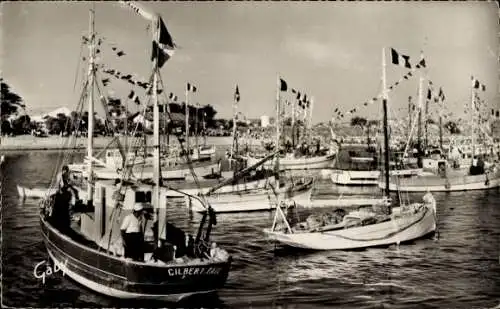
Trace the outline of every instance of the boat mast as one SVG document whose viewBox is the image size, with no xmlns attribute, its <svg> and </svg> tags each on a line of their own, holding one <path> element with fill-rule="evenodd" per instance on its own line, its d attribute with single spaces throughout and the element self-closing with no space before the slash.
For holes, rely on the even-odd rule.
<svg viewBox="0 0 500 309">
<path fill-rule="evenodd" d="M 385 180 L 385 195 L 388 199 L 390 197 L 389 182 L 389 145 L 388 122 L 388 117 L 387 106 L 388 96 L 386 88 L 386 69 L 385 50 L 385 46 L 382 50 L 382 84 L 383 106 L 383 117 L 384 139 L 384 146 Z"/>
<path fill-rule="evenodd" d="M 412 96 L 409 96 L 408 99 L 408 117 L 409 121 L 408 128 L 408 139 L 410 139 L 411 139 L 411 135 L 412 127 Z M 411 142 L 411 140 L 410 140 L 410 144 Z"/>
<path fill-rule="evenodd" d="M 185 133 L 186 145 L 186 149 L 188 156 L 190 153 L 189 134 L 189 109 L 188 90 L 186 86 L 185 93 Z"/>
<path fill-rule="evenodd" d="M 314 103 L 314 97 L 311 97 L 310 101 L 309 114 L 308 128 L 309 134 L 309 145 L 313 144 L 312 143 L 312 114 Z"/>
<path fill-rule="evenodd" d="M 237 104 L 236 100 L 236 96 L 235 96 L 232 108 L 233 110 L 233 115 L 232 122 L 233 120 L 232 137 L 233 137 L 232 144 L 230 151 L 230 156 L 229 165 L 231 169 L 231 167 L 234 153 L 236 150 L 237 138 L 236 134 L 237 134 L 236 112 Z"/>
<path fill-rule="evenodd" d="M 280 168 L 279 164 L 280 150 L 280 97 L 281 85 L 279 75 L 278 73 L 277 78 L 277 83 L 276 104 L 276 119 L 275 123 L 276 127 L 276 153 L 277 151 L 275 168 L 276 170 L 276 190 L 280 189 L 279 188 L 279 174 Z"/>
<path fill-rule="evenodd" d="M 199 159 L 200 152 L 198 144 L 198 119 L 199 107 L 199 103 L 197 102 L 195 106 L 196 110 L 195 117 L 195 146 Z"/>
<path fill-rule="evenodd" d="M 425 149 L 428 149 L 429 145 L 428 136 L 428 111 L 429 99 L 426 99 L 425 104 L 425 115 L 424 120 L 425 118 L 424 127 L 424 141 Z"/>
<path fill-rule="evenodd" d="M 443 138 L 442 121 L 442 115 L 441 115 L 443 107 L 443 103 L 441 100 L 441 110 L 439 116 L 439 143 L 441 152 L 443 152 Z"/>
<path fill-rule="evenodd" d="M 292 102 L 291 106 L 292 112 L 291 119 L 291 123 L 292 141 L 292 153 L 295 149 L 295 106 L 296 102 Z"/>
<path fill-rule="evenodd" d="M 418 96 L 418 101 L 419 117 L 418 122 L 419 120 L 419 135 L 418 142 L 419 152 L 420 152 L 422 147 L 421 143 L 422 143 L 421 139 L 422 127 L 421 129 L 422 121 L 422 112 L 424 96 L 423 91 L 424 78 L 421 76 L 419 77 Z M 426 138 L 425 136 L 424 142 L 426 143 Z M 425 130 L 427 130 L 426 127 L 425 125 Z"/>
<path fill-rule="evenodd" d="M 88 195 L 87 200 L 89 205 L 92 205 L 93 201 L 94 190 L 93 185 L 93 150 L 94 110 L 94 98 L 95 56 L 95 42 L 94 15 L 95 13 L 93 9 L 90 10 L 89 35 L 89 42 L 90 40 L 89 49 L 89 64 L 88 81 L 89 91 L 88 114 L 88 118 L 87 122 L 88 126 L 87 131 L 88 136 L 87 141 L 87 156 L 88 160 L 87 167 L 88 180 L 87 185 L 87 189 Z"/>
<path fill-rule="evenodd" d="M 159 117 L 159 108 L 157 91 L 158 71 L 158 57 L 155 57 L 153 64 L 153 83 L 152 87 L 153 103 L 153 149 L 154 147 L 153 154 L 154 161 L 153 180 L 155 185 L 153 192 L 152 203 L 158 214 L 159 214 L 160 204 L 160 183 L 161 179 L 160 168 L 160 137 L 159 130 L 160 126 Z M 153 41 L 159 42 L 159 16 L 156 16 L 156 18 L 152 19 L 152 23 Z M 161 246 L 160 235 L 161 227 L 158 223 L 158 248 Z M 162 222 L 158 216 L 158 222 Z"/>
<path fill-rule="evenodd" d="M 473 161 L 475 154 L 475 134 L 474 136 L 475 130 L 475 125 L 474 127 L 476 108 L 475 109 L 474 83 L 473 85 L 474 81 L 473 79 L 471 86 L 471 103 L 470 107 L 471 121 L 471 139 L 472 151 L 471 160 Z"/>
</svg>

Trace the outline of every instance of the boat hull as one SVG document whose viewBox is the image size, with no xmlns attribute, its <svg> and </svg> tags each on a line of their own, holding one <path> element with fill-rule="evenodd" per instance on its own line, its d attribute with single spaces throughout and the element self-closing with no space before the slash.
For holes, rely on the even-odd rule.
<svg viewBox="0 0 500 309">
<path fill-rule="evenodd" d="M 334 184 L 341 185 L 370 185 L 377 186 L 379 182 L 380 172 L 379 170 L 366 171 L 344 170 L 337 170 L 332 172 L 331 176 L 331 180 Z M 390 175 L 397 175 L 407 177 L 415 176 L 421 174 L 423 169 L 407 169 L 405 170 L 394 170 L 390 171 Z"/>
<path fill-rule="evenodd" d="M 262 189 L 266 188 L 271 183 L 275 181 L 273 176 L 269 178 L 235 184 L 224 186 L 216 191 L 220 194 L 232 194 L 236 193 Z M 40 187 L 30 188 L 18 185 L 17 188 L 19 197 L 24 198 L 43 198 L 55 194 L 57 190 L 56 188 L 44 188 Z M 200 192 L 206 193 L 214 186 L 212 185 L 199 188 L 181 188 L 183 187 L 175 188 L 187 194 L 196 195 Z M 172 198 L 183 197 L 186 195 L 175 191 L 166 189 L 168 191 L 167 196 Z M 86 190 L 79 189 L 79 197 L 84 201 L 86 201 Z"/>
<path fill-rule="evenodd" d="M 406 217 L 399 218 L 376 224 L 324 232 L 296 233 L 289 234 L 265 229 L 264 232 L 271 240 L 276 241 L 288 246 L 305 249 L 320 250 L 343 250 L 382 246 L 401 243 L 421 238 L 435 231 L 436 229 L 436 221 L 434 212 L 430 209 L 426 207 L 425 211 Z"/>
<path fill-rule="evenodd" d="M 161 177 L 165 179 L 182 179 L 191 178 L 192 176 L 191 170 L 187 167 L 178 167 L 180 168 L 162 169 L 161 173 Z M 193 169 L 195 174 L 200 176 L 218 173 L 219 171 L 219 163 L 211 163 L 205 164 L 201 163 L 199 164 L 193 164 Z M 100 167 L 94 169 L 94 174 L 97 179 L 120 179 L 122 176 L 122 172 L 108 168 L 98 168 Z M 153 178 L 153 169 L 149 167 L 142 168 L 138 167 L 133 169 L 133 176 L 138 179 L 149 179 Z M 84 177 L 88 177 L 86 172 L 87 166 L 81 164 L 69 165 L 71 171 L 82 173 Z"/>
<path fill-rule="evenodd" d="M 269 183 L 273 183 L 275 180 L 274 176 L 269 178 L 246 182 L 239 183 L 232 185 L 227 185 L 220 188 L 217 191 L 218 194 L 231 194 L 255 190 L 260 190 L 265 188 L 269 186 Z M 187 189 L 181 188 L 176 188 L 187 194 L 196 195 L 200 192 L 204 194 L 210 190 L 214 186 L 207 186 L 199 189 L 197 188 L 191 188 Z M 186 195 L 171 190 L 168 194 L 169 197 L 182 197 Z"/>
<path fill-rule="evenodd" d="M 400 179 L 393 177 L 390 179 L 389 186 L 389 191 L 418 192 L 448 192 L 459 191 L 482 190 L 500 187 L 500 175 L 499 173 L 487 176 L 485 175 L 467 175 L 448 179 L 437 176 L 425 176 L 410 178 L 404 178 Z M 385 190 L 385 182 L 379 182 L 379 187 Z"/>
<path fill-rule="evenodd" d="M 21 198 L 32 198 L 34 199 L 45 198 L 52 195 L 56 193 L 58 189 L 56 188 L 46 188 L 38 187 L 30 188 L 18 185 L 17 186 L 18 196 Z M 84 202 L 88 201 L 87 200 L 87 195 L 86 191 L 81 189 L 77 187 L 77 189 L 79 193 L 79 198 Z"/>
<path fill-rule="evenodd" d="M 238 194 L 219 194 L 206 197 L 206 199 L 216 213 L 246 212 L 259 211 L 266 211 L 273 210 L 276 206 L 276 200 L 273 193 L 268 189 L 262 189 L 251 192 L 247 192 Z M 296 186 L 292 191 L 284 190 L 280 191 L 281 199 L 289 199 L 294 201 L 299 204 L 309 204 L 312 191 L 313 182 L 312 180 L 302 185 Z M 199 199 L 187 198 L 187 206 L 193 211 L 200 212 L 204 212 L 205 208 Z"/>
<path fill-rule="evenodd" d="M 211 292 L 222 287 L 227 279 L 231 261 L 215 263 L 193 263 L 189 265 L 169 264 L 161 265 L 135 262 L 100 252 L 79 243 L 62 234 L 41 217 L 40 221 L 44 243 L 52 260 L 61 268 L 62 273 L 79 283 L 96 292 L 112 297 L 124 299 L 141 299 L 175 301 L 193 294 Z"/>
<path fill-rule="evenodd" d="M 280 170 L 299 170 L 318 169 L 322 169 L 330 167 L 336 154 L 331 154 L 323 156 L 315 157 L 293 158 L 280 158 L 279 162 Z M 261 160 L 257 158 L 247 157 L 247 164 L 250 166 L 255 164 Z M 275 164 L 274 160 L 267 162 L 263 164 L 264 168 L 269 169 L 273 169 Z"/>
</svg>

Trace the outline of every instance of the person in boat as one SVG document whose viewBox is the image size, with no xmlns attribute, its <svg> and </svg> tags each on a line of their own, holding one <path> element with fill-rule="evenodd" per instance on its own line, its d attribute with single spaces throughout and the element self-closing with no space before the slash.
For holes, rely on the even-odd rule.
<svg viewBox="0 0 500 309">
<path fill-rule="evenodd" d="M 144 261 L 144 244 L 143 221 L 143 205 L 140 203 L 136 203 L 133 208 L 133 212 L 125 217 L 120 228 L 124 246 L 124 258 L 131 258 L 136 261 Z"/>
<path fill-rule="evenodd" d="M 61 188 L 55 195 L 53 206 L 50 216 L 49 220 L 52 225 L 62 232 L 65 233 L 69 231 L 71 224 L 70 206 L 72 195 L 66 187 Z"/>
<path fill-rule="evenodd" d="M 67 165 L 63 165 L 61 173 L 58 176 L 58 188 L 60 192 L 65 192 L 67 191 L 72 192 L 76 202 L 79 200 L 79 196 L 78 191 L 71 183 L 69 168 Z"/>
<path fill-rule="evenodd" d="M 478 158 L 477 165 L 477 170 L 478 174 L 484 174 L 485 172 L 485 163 L 482 157 L 483 156 L 479 156 Z"/>
<path fill-rule="evenodd" d="M 125 195 L 122 193 L 121 192 L 122 183 L 121 179 L 117 178 L 116 177 L 114 185 L 116 187 L 114 188 L 115 190 L 113 193 L 112 198 L 116 201 L 117 205 L 119 205 L 121 206 L 125 198 Z"/>
<path fill-rule="evenodd" d="M 210 249 L 209 254 L 205 253 L 206 257 L 212 260 L 217 261 L 223 261 L 227 259 L 227 253 L 218 247 L 216 242 L 212 242 Z"/>
<path fill-rule="evenodd" d="M 479 157 L 474 155 L 472 164 L 470 168 L 470 175 L 477 175 L 484 174 L 484 161 Z"/>
</svg>

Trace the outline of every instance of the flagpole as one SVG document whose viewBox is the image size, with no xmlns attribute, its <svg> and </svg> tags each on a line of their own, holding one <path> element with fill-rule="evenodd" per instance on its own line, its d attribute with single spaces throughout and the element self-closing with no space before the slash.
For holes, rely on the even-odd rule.
<svg viewBox="0 0 500 309">
<path fill-rule="evenodd" d="M 385 195 L 388 199 L 390 197 L 389 180 L 389 143 L 388 120 L 388 115 L 387 106 L 388 96 L 386 88 L 386 69 L 385 50 L 385 46 L 382 49 L 382 78 L 383 110 L 383 117 L 384 139 L 384 146 L 385 180 Z"/>
<path fill-rule="evenodd" d="M 154 186 L 152 202 L 158 216 L 157 243 L 157 247 L 161 247 L 161 243 L 160 238 L 163 224 L 166 224 L 166 213 L 161 215 L 160 214 L 160 183 L 161 179 L 160 162 L 160 145 L 159 122 L 159 110 L 157 90 L 158 72 L 158 58 L 159 52 L 157 49 L 156 53 L 157 57 L 154 59 L 153 66 L 153 83 L 152 87 L 153 101 L 153 129 L 154 133 L 153 140 L 154 138 L 153 144 L 154 166 L 153 175 L 155 186 Z M 152 31 L 153 41 L 159 42 L 159 24 L 160 20 L 158 15 L 152 21 Z M 165 222 L 161 222 L 163 218 Z"/>
</svg>

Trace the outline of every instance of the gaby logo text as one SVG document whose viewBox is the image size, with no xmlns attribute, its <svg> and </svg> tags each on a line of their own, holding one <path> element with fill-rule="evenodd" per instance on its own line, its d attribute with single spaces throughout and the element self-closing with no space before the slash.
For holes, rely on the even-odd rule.
<svg viewBox="0 0 500 309">
<path fill-rule="evenodd" d="M 55 261 L 53 267 L 52 267 L 46 263 L 48 262 L 44 260 L 35 265 L 33 273 L 35 278 L 40 279 L 42 279 L 42 283 L 45 284 L 46 277 L 50 276 L 60 271 L 62 271 L 62 275 L 64 276 L 67 263 L 67 259 L 64 263 L 60 263 Z"/>
</svg>

